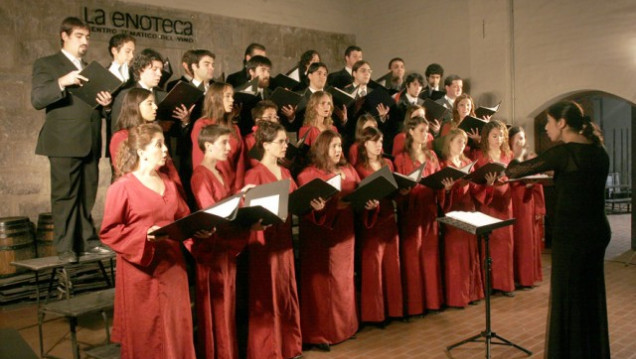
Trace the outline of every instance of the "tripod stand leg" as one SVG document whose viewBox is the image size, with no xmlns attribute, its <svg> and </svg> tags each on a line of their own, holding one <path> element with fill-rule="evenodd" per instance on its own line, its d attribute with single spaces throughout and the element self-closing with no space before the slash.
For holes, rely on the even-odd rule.
<svg viewBox="0 0 636 359">
<path fill-rule="evenodd" d="M 457 347 L 470 342 L 480 342 L 476 339 L 478 339 L 484 336 L 486 334 L 483 332 L 479 334 L 478 334 L 451 345 L 447 347 L 447 351 L 449 351 Z"/>
<path fill-rule="evenodd" d="M 515 348 L 528 354 L 528 356 L 532 355 L 532 352 L 508 340 L 500 336 L 495 333 L 492 333 L 492 338 L 496 338 L 503 342 L 503 343 L 492 342 L 492 344 L 497 344 L 513 346 Z"/>
</svg>

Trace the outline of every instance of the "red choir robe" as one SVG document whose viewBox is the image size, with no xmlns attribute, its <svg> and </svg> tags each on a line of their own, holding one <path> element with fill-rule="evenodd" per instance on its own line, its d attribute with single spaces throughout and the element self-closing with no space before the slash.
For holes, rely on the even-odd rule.
<svg viewBox="0 0 636 359">
<path fill-rule="evenodd" d="M 514 234 L 514 279 L 517 284 L 524 287 L 531 287 L 537 282 L 542 280 L 541 267 L 540 269 L 541 257 L 541 242 L 536 240 L 537 236 L 535 232 L 535 206 L 534 197 L 535 187 L 541 185 L 535 184 L 527 184 L 521 181 L 510 182 L 513 211 L 513 216 L 516 220 L 513 226 Z"/>
<path fill-rule="evenodd" d="M 258 159 L 255 159 L 249 156 L 249 151 L 255 146 L 256 142 L 255 134 L 253 133 L 249 133 L 251 134 L 246 135 L 244 139 L 245 153 L 247 154 L 248 160 L 246 163 L 248 166 L 248 168 L 253 168 L 257 166 L 260 162 Z"/>
<path fill-rule="evenodd" d="M 218 229 L 209 239 L 200 239 L 194 238 L 184 243 L 195 259 L 196 265 L 196 307 L 198 330 L 198 352 L 199 358 L 215 359 L 238 359 L 238 350 L 236 324 L 236 278 L 237 256 L 242 247 L 246 245 L 249 235 L 249 230 L 236 230 Z M 190 185 L 199 208 L 207 208 L 224 199 L 232 194 L 229 184 L 229 177 L 222 172 L 223 183 L 206 167 L 199 165 L 194 169 Z"/>
<path fill-rule="evenodd" d="M 444 262 L 445 284 L 445 301 L 447 306 L 454 307 L 465 307 L 471 302 L 484 298 L 481 264 L 476 236 L 452 226 L 444 225 Z M 447 213 L 451 211 L 475 211 L 475 206 L 470 189 L 474 184 L 457 181 L 449 192 L 443 191 L 441 203 L 443 212 Z M 441 162 L 441 169 L 454 165 L 448 161 Z M 467 160 L 462 162 L 459 168 L 468 165 L 471 161 Z"/>
<path fill-rule="evenodd" d="M 383 322 L 389 317 L 404 317 L 400 264 L 398 233 L 393 202 L 391 198 L 380 199 L 379 211 L 375 223 L 371 226 L 359 226 L 358 238 L 360 251 L 361 265 L 361 277 L 360 312 L 362 322 Z M 359 163 L 356 167 L 359 176 L 362 180 L 375 172 Z M 393 164 L 385 159 L 385 163 L 393 173 Z"/>
<path fill-rule="evenodd" d="M 299 304 L 296 284 L 291 225 L 292 217 L 290 213 L 285 223 L 271 226 L 264 231 L 252 231 L 249 247 L 249 321 L 247 355 L 248 359 L 281 358 L 292 358 L 302 353 L 302 342 Z M 276 176 L 265 166 L 260 163 L 246 173 L 245 183 L 259 185 L 277 181 Z M 297 187 L 288 170 L 281 166 L 282 178 L 291 180 L 290 192 L 294 191 Z"/>
<path fill-rule="evenodd" d="M 309 133 L 304 142 L 304 144 L 310 146 L 315 142 L 316 138 L 320 135 L 321 131 L 321 130 L 316 127 L 309 125 L 304 125 L 299 129 L 299 133 L 298 138 L 303 138 L 308 131 Z M 330 128 L 333 131 L 337 133 L 338 132 L 335 126 L 331 125 Z"/>
<path fill-rule="evenodd" d="M 418 184 L 405 196 L 399 196 L 397 201 L 400 237 L 401 262 L 406 306 L 405 311 L 406 315 L 418 315 L 423 314 L 425 309 L 432 310 L 440 310 L 443 303 L 442 281 L 439 244 L 439 234 L 437 218 L 437 206 L 441 193 L 428 187 Z M 416 169 L 422 164 L 417 161 L 412 160 L 407 152 L 401 152 L 395 158 L 396 171 L 403 174 L 407 175 Z M 435 160 L 427 160 L 421 176 L 425 177 L 440 170 L 439 162 L 435 156 Z"/>
<path fill-rule="evenodd" d="M 357 142 L 355 142 L 349 147 L 347 159 L 350 164 L 355 167 L 357 163 L 358 155 L 358 146 L 359 146 Z"/>
<path fill-rule="evenodd" d="M 217 167 L 229 176 L 232 192 L 238 192 L 243 186 L 243 182 L 245 171 L 246 152 L 242 137 L 238 126 L 233 124 L 233 131 L 230 136 L 230 143 L 231 149 L 227 160 L 218 162 Z M 194 124 L 191 132 L 192 146 L 192 164 L 194 169 L 203 159 L 204 155 L 198 144 L 198 137 L 202 128 L 208 125 L 217 123 L 216 119 L 200 118 Z"/>
<path fill-rule="evenodd" d="M 176 185 L 180 195 L 185 199 L 186 197 L 185 191 L 178 173 L 173 161 L 169 155 L 164 166 L 160 167 L 159 171 L 167 175 Z M 109 150 L 111 161 L 112 166 L 116 169 L 117 154 L 122 142 L 128 138 L 128 129 L 123 129 L 114 133 L 109 146 Z"/>
<path fill-rule="evenodd" d="M 469 137 L 464 150 L 464 155 L 468 158 L 472 160 L 476 160 L 479 145 L 474 143 Z M 443 141 L 443 137 L 447 135 L 450 131 L 450 130 L 454 128 L 453 124 L 451 122 L 447 122 L 442 125 L 440 130 L 440 134 L 438 139 L 440 146 Z"/>
<path fill-rule="evenodd" d="M 490 253 L 492 260 L 491 283 L 492 289 L 510 292 L 515 291 L 514 277 L 513 252 L 513 226 L 507 226 L 494 230 L 489 236 Z M 504 180 L 496 180 L 493 186 L 479 185 L 473 186 L 473 195 L 475 199 L 476 210 L 484 213 L 490 216 L 501 219 L 508 219 L 513 218 L 513 212 L 510 185 Z M 482 151 L 477 151 L 477 162 L 474 167 L 476 171 L 480 167 L 492 162 Z M 512 154 L 507 156 L 502 154 L 501 158 L 499 162 L 506 165 L 512 160 Z M 485 250 L 481 253 L 485 257 Z"/>
<path fill-rule="evenodd" d="M 392 154 L 394 158 L 404 151 L 404 147 L 406 139 L 406 134 L 403 132 L 396 134 L 393 140 Z M 427 133 L 427 141 L 426 143 L 427 149 L 432 150 L 433 148 L 434 137 L 431 133 Z"/>
<path fill-rule="evenodd" d="M 100 239 L 117 253 L 117 262 L 114 319 L 111 339 L 121 344 L 121 358 L 195 358 L 193 331 L 187 273 L 179 242 L 168 239 L 154 242 L 147 241 L 147 230 L 154 225 L 164 226 L 188 214 L 190 210 L 178 193 L 175 184 L 160 172 L 166 190 L 162 196 L 141 183 L 131 172 L 121 177 L 109 187 L 106 197 L 104 216 L 100 233 Z"/>
<path fill-rule="evenodd" d="M 360 181 L 359 177 L 354 168 L 348 165 L 341 167 L 343 174 L 340 193 L 328 200 L 324 209 L 318 212 L 314 211 L 300 218 L 299 226 L 301 275 L 300 282 L 301 322 L 304 342 L 314 344 L 332 344 L 339 343 L 352 337 L 358 329 L 358 322 L 354 282 L 354 213 L 352 208 L 340 201 L 341 197 L 352 192 Z M 335 173 L 329 173 L 311 166 L 304 169 L 298 176 L 299 185 L 303 185 L 316 178 L 326 180 L 333 177 Z M 365 219 L 365 225 L 373 224 L 373 219 Z"/>
</svg>

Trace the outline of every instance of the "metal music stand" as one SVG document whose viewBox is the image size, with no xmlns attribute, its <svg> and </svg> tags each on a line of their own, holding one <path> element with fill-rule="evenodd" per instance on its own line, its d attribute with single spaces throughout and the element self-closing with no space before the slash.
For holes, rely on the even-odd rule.
<svg viewBox="0 0 636 359">
<path fill-rule="evenodd" d="M 492 259 L 490 255 L 489 244 L 489 235 L 495 229 L 507 226 L 514 223 L 516 219 L 499 220 L 495 223 L 479 226 L 458 219 L 447 217 L 439 217 L 437 221 L 457 228 L 477 236 L 479 240 L 483 239 L 485 241 L 486 261 L 484 265 L 485 273 L 485 281 L 484 285 L 486 310 L 485 313 L 486 326 L 485 330 L 476 335 L 470 337 L 447 347 L 447 352 L 457 347 L 470 342 L 486 342 L 486 358 L 491 359 L 491 344 L 512 346 L 524 352 L 530 356 L 532 352 L 496 334 L 491 328 L 491 310 L 490 299 Z M 496 337 L 501 342 L 493 341 Z M 479 339 L 484 338 L 484 340 Z"/>
</svg>

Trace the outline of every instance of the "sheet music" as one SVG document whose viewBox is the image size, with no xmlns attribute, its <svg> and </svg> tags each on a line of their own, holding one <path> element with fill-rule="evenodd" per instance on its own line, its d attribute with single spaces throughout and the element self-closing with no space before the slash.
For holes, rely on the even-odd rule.
<svg viewBox="0 0 636 359">
<path fill-rule="evenodd" d="M 279 211 L 280 195 L 276 194 L 277 195 L 267 196 L 253 199 L 248 203 L 248 207 L 261 206 L 276 215 L 278 215 Z"/>
<path fill-rule="evenodd" d="M 446 216 L 469 224 L 476 227 L 480 227 L 496 223 L 503 221 L 480 212 L 454 211 L 453 211 L 446 214 Z"/>
<path fill-rule="evenodd" d="M 300 73 L 298 68 L 296 68 L 296 69 L 287 75 L 289 77 L 299 82 L 300 82 Z"/>
<path fill-rule="evenodd" d="M 414 181 L 418 181 L 421 178 L 420 175 L 423 169 L 419 168 L 408 175 L 408 177 Z"/>
<path fill-rule="evenodd" d="M 330 184 L 331 185 L 339 191 L 341 191 L 341 176 L 339 175 L 337 175 L 327 180 L 326 183 Z"/>
<path fill-rule="evenodd" d="M 212 214 L 221 217 L 226 218 L 230 216 L 235 210 L 238 206 L 240 201 L 240 197 L 236 197 L 225 202 L 221 204 L 210 208 L 204 211 L 204 212 Z"/>
</svg>

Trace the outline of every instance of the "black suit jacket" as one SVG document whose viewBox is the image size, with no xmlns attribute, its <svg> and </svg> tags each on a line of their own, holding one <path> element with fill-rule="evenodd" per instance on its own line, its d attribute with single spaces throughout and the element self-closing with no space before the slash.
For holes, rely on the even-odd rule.
<svg viewBox="0 0 636 359">
<path fill-rule="evenodd" d="M 336 87 L 343 89 L 347 86 L 353 82 L 353 76 L 349 74 L 345 68 L 344 68 L 339 71 L 332 73 L 328 74 L 327 84 L 331 86 Z"/>
<path fill-rule="evenodd" d="M 250 77 L 247 71 L 247 69 L 243 68 L 243 69 L 237 72 L 230 74 L 226 79 L 226 83 L 230 84 L 231 86 L 235 88 L 248 82 Z"/>
<path fill-rule="evenodd" d="M 54 157 L 84 157 L 92 152 L 98 155 L 101 151 L 101 113 L 82 101 L 73 97 L 69 92 L 60 90 L 58 83 L 58 78 L 77 69 L 69 59 L 61 52 L 36 60 L 33 66 L 31 98 L 32 104 L 36 110 L 46 109 L 45 123 L 40 131 L 36 147 L 36 154 Z"/>
</svg>

